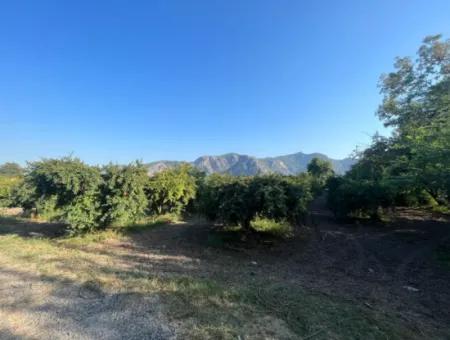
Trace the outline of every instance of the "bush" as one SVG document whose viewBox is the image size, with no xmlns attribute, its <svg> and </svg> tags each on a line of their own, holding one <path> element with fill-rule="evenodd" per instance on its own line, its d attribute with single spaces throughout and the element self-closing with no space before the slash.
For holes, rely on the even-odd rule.
<svg viewBox="0 0 450 340">
<path fill-rule="evenodd" d="M 102 183 L 100 187 L 100 194 L 102 214 L 101 220 L 104 225 L 117 224 L 121 224 L 126 225 L 137 221 L 144 216 L 148 205 L 148 201 L 145 191 L 148 179 L 146 168 L 141 164 L 137 162 L 126 166 L 112 165 L 105 166 L 102 171 Z"/>
<path fill-rule="evenodd" d="M 49 195 L 51 196 L 41 197 L 34 201 L 35 215 L 43 220 L 50 221 L 62 221 L 63 215 L 63 207 L 59 207 L 57 204 L 57 199 L 58 199 L 56 195 Z"/>
<path fill-rule="evenodd" d="M 22 181 L 23 180 L 19 177 L 0 176 L 0 207 L 6 207 L 11 206 L 13 202 L 12 195 L 12 194 L 17 186 L 19 186 Z"/>
<path fill-rule="evenodd" d="M 293 225 L 301 222 L 307 211 L 307 207 L 312 198 L 312 185 L 314 178 L 308 174 L 293 176 L 270 175 L 251 177 L 233 177 L 225 175 L 212 175 L 207 177 L 187 165 L 164 171 L 148 178 L 146 167 L 139 163 L 133 163 L 127 166 L 111 165 L 100 168 L 87 165 L 75 158 L 67 157 L 60 159 L 52 159 L 31 163 L 21 184 L 16 186 L 11 195 L 11 200 L 27 210 L 34 210 L 39 217 L 68 224 L 73 233 L 90 231 L 109 225 L 128 225 L 142 220 L 146 215 L 179 214 L 189 209 L 202 214 L 208 218 L 226 225 L 239 225 L 246 229 L 251 229 L 251 223 L 279 223 L 281 227 L 286 223 Z"/>
<path fill-rule="evenodd" d="M 37 215 L 44 218 L 69 224 L 73 232 L 92 230 L 100 226 L 100 206 L 97 202 L 99 198 L 99 188 L 102 181 L 100 170 L 96 167 L 88 166 L 76 158 L 66 157 L 61 159 L 49 159 L 31 163 L 25 178 L 25 183 L 15 194 L 15 199 L 22 202 L 23 208 L 35 208 Z"/>
<path fill-rule="evenodd" d="M 10 205 L 14 207 L 22 207 L 26 211 L 30 211 L 35 205 L 37 196 L 35 192 L 35 188 L 32 183 L 31 183 L 27 179 L 20 181 L 17 185 L 12 188 L 10 195 Z"/>
<path fill-rule="evenodd" d="M 362 217 L 379 218 L 379 210 L 385 208 L 393 206 L 398 198 L 399 194 L 399 187 L 396 186 L 394 181 L 384 180 L 375 181 L 371 180 L 355 180 L 344 177 L 339 178 L 334 178 L 328 182 L 328 204 L 336 216 L 341 218 L 351 215 L 355 217 Z"/>
<path fill-rule="evenodd" d="M 288 220 L 292 223 L 299 223 L 306 213 L 308 204 L 312 198 L 310 178 L 306 175 L 294 177 L 271 175 L 251 177 L 232 177 L 224 175 L 213 175 L 208 177 L 200 188 L 197 200 L 198 211 L 208 218 L 226 225 L 239 225 L 246 229 L 251 228 L 251 221 L 257 216 L 278 221 Z"/>
<path fill-rule="evenodd" d="M 102 180 L 100 170 L 96 167 L 89 166 L 85 164 L 78 159 L 69 157 L 59 159 L 45 159 L 41 161 L 31 163 L 26 177 L 28 181 L 35 189 L 36 197 L 45 199 L 56 195 L 56 207 L 62 207 L 71 204 L 76 197 L 86 194 L 91 194 L 97 191 Z"/>
<path fill-rule="evenodd" d="M 100 205 L 98 202 L 98 196 L 94 193 L 90 194 L 87 194 L 76 197 L 69 205 L 65 207 L 61 220 L 69 224 L 72 234 L 76 234 L 81 233 L 94 231 L 100 227 L 101 213 Z"/>
<path fill-rule="evenodd" d="M 311 175 L 312 179 L 312 190 L 315 195 L 320 194 L 324 188 L 326 183 L 328 179 L 334 175 L 333 165 L 330 161 L 322 159 L 316 157 L 311 160 L 307 166 L 307 172 Z"/>
<path fill-rule="evenodd" d="M 149 213 L 159 215 L 169 213 L 180 214 L 185 210 L 191 201 L 195 198 L 197 190 L 197 180 L 196 173 L 190 165 L 182 165 L 175 168 L 165 170 L 156 174 L 149 179 L 146 190 L 147 197 L 149 204 Z"/>
</svg>

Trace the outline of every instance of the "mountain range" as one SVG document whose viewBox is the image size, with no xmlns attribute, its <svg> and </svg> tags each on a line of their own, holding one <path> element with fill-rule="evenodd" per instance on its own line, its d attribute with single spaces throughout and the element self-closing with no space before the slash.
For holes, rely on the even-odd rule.
<svg viewBox="0 0 450 340">
<path fill-rule="evenodd" d="M 301 152 L 275 157 L 258 158 L 246 155 L 234 153 L 230 153 L 218 156 L 203 156 L 198 158 L 192 162 L 174 161 L 159 161 L 147 163 L 148 171 L 150 175 L 184 163 L 188 163 L 200 170 L 208 174 L 217 173 L 224 173 L 232 175 L 243 175 L 247 176 L 260 174 L 277 173 L 285 175 L 294 175 L 306 171 L 308 163 L 315 157 L 322 159 L 328 160 L 332 163 L 334 170 L 337 174 L 343 174 L 350 169 L 355 162 L 353 159 L 349 158 L 338 160 L 330 158 L 324 154 L 318 153 L 305 154 Z"/>
</svg>

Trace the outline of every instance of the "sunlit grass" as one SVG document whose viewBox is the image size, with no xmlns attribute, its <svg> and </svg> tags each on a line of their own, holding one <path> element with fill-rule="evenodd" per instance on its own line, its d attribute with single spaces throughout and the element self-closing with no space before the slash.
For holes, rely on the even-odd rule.
<svg viewBox="0 0 450 340">
<path fill-rule="evenodd" d="M 404 326 L 395 315 L 387 315 L 340 299 L 313 293 L 291 283 L 270 281 L 260 277 L 250 279 L 245 277 L 229 282 L 199 276 L 195 274 L 184 274 L 168 273 L 150 266 L 153 254 L 151 250 L 147 250 L 147 260 L 142 262 L 128 258 L 135 253 L 132 241 L 124 230 L 115 228 L 73 237 L 64 236 L 55 238 L 37 237 L 26 237 L 10 234 L 0 235 L 0 264 L 2 268 L 39 276 L 54 283 L 67 282 L 94 290 L 116 292 L 133 292 L 145 294 L 158 294 L 170 319 L 177 321 L 181 328 L 180 337 L 190 339 L 244 339 L 249 333 L 255 338 L 289 338 L 312 337 L 319 339 L 348 339 L 352 338 L 391 339 L 417 338 L 416 334 Z M 152 227 L 138 227 L 139 232 L 152 233 Z M 158 261 L 164 261 L 164 254 L 157 253 Z M 24 225 L 20 223 L 15 226 L 19 228 Z"/>
<path fill-rule="evenodd" d="M 255 231 L 268 234 L 279 237 L 288 237 L 292 235 L 293 228 L 288 222 L 284 221 L 276 221 L 272 219 L 257 217 L 251 221 L 251 226 Z"/>
</svg>

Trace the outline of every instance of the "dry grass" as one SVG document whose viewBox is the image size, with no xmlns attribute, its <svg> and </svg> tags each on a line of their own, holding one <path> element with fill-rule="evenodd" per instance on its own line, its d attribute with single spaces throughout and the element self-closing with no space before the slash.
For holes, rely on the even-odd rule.
<svg viewBox="0 0 450 340">
<path fill-rule="evenodd" d="M 343 300 L 309 292 L 291 283 L 273 282 L 260 277 L 237 282 L 223 282 L 198 270 L 196 263 L 201 260 L 153 249 L 144 249 L 134 244 L 129 232 L 123 229 L 107 230 L 92 234 L 70 238 L 65 236 L 47 237 L 44 229 L 49 225 L 38 225 L 36 236 L 30 235 L 29 229 L 36 228 L 37 224 L 8 218 L 0 221 L 0 270 L 39 277 L 40 282 L 48 287 L 40 294 L 51 294 L 49 287 L 58 284 L 76 286 L 90 294 L 114 294 L 118 292 L 143 296 L 157 296 L 169 323 L 179 338 L 210 339 L 292 339 L 296 338 L 335 339 L 367 338 L 378 339 L 412 339 L 422 337 L 409 329 L 396 317 L 358 306 Z M 32 332 L 19 327 L 21 315 L 10 312 L 0 312 L 1 316 L 15 326 L 14 333 L 18 335 Z M 133 229 L 131 233 L 150 237 L 154 226 L 146 224 Z M 29 303 L 40 304 L 38 300 Z M 29 307 L 25 302 L 24 311 Z"/>
</svg>

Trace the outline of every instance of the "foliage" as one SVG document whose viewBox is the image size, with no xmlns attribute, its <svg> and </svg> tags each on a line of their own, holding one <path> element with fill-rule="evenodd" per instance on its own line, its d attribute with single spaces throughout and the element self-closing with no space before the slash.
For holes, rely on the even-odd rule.
<svg viewBox="0 0 450 340">
<path fill-rule="evenodd" d="M 382 207 L 400 205 L 410 205 L 449 206 L 450 196 L 450 41 L 443 41 L 440 35 L 425 38 L 423 45 L 419 48 L 417 61 L 413 62 L 410 58 L 397 58 L 395 65 L 395 71 L 381 77 L 380 88 L 384 97 L 378 111 L 379 116 L 387 126 L 391 126 L 394 130 L 392 136 L 388 138 L 375 135 L 371 147 L 357 154 L 358 162 L 343 178 L 331 181 L 329 187 L 329 204 L 338 215 L 358 214 L 362 213 L 372 215 Z"/>
<path fill-rule="evenodd" d="M 110 165 L 100 168 L 87 165 L 75 158 L 66 157 L 61 159 L 52 159 L 29 163 L 23 183 L 17 186 L 11 196 L 14 202 L 28 210 L 33 210 L 40 218 L 62 222 L 70 226 L 72 232 L 86 232 L 110 225 L 127 225 L 145 220 L 145 215 L 179 214 L 189 208 L 192 212 L 199 212 L 209 218 L 227 225 L 240 225 L 248 229 L 256 218 L 272 220 L 276 223 L 300 224 L 306 213 L 308 204 L 312 198 L 313 176 L 308 174 L 293 176 L 272 175 L 251 177 L 233 177 L 225 175 L 212 175 L 207 177 L 187 164 L 158 173 L 152 177 L 148 177 L 146 168 L 140 163 L 133 163 L 126 166 Z"/>
<path fill-rule="evenodd" d="M 191 167 L 193 166 L 183 164 L 183 165 L 170 169 L 165 170 L 156 174 L 149 179 L 146 190 L 150 213 L 155 214 L 175 213 L 178 214 L 184 211 L 188 205 L 196 196 L 198 180 L 198 173 Z"/>
<path fill-rule="evenodd" d="M 266 218 L 262 218 L 257 215 L 251 222 L 251 228 L 256 231 L 269 234 L 280 237 L 286 237 L 290 236 L 292 232 L 292 228 L 291 224 L 285 221 L 278 221 L 271 219 Z"/>
<path fill-rule="evenodd" d="M 96 167 L 92 167 L 85 164 L 78 159 L 69 157 L 59 159 L 45 159 L 41 161 L 30 163 L 25 178 L 25 184 L 16 194 L 19 201 L 23 200 L 22 205 L 28 205 L 32 201 L 32 207 L 35 208 L 37 214 L 43 218 L 68 223 L 74 232 L 80 232 L 94 229 L 95 227 L 99 226 L 100 207 L 97 202 L 99 189 L 102 180 L 100 170 Z"/>
<path fill-rule="evenodd" d="M 380 84 L 381 92 L 384 96 L 378 111 L 378 115 L 385 124 L 402 130 L 406 127 L 413 126 L 425 126 L 439 116 L 448 113 L 450 98 L 449 90 L 450 62 L 450 40 L 443 41 L 441 35 L 427 36 L 418 51 L 418 60 L 414 63 L 410 57 L 397 58 L 394 65 L 395 71 L 381 76 Z"/>
<path fill-rule="evenodd" d="M 135 222 L 144 216 L 148 205 L 148 201 L 146 195 L 145 190 L 148 178 L 146 168 L 141 164 L 137 162 L 126 166 L 112 165 L 105 166 L 102 171 L 102 182 L 100 190 L 100 195 L 102 203 L 102 215 L 101 219 L 104 225 L 117 224 L 129 224 Z"/>
<path fill-rule="evenodd" d="M 339 217 L 344 217 L 351 214 L 358 217 L 365 217 L 378 218 L 378 213 L 380 208 L 386 208 L 392 206 L 395 200 L 395 191 L 392 184 L 385 181 L 355 180 L 348 178 L 335 178 L 329 181 L 329 192 L 328 201 L 334 213 Z"/>
<path fill-rule="evenodd" d="M 62 219 L 64 222 L 68 223 L 73 234 L 93 231 L 100 226 L 101 214 L 100 206 L 96 192 L 90 192 L 85 194 L 77 196 L 69 205 L 64 208 Z"/>
<path fill-rule="evenodd" d="M 97 191 L 101 181 L 100 169 L 89 166 L 78 159 L 69 157 L 65 157 L 61 159 L 45 159 L 41 161 L 30 163 L 27 175 L 27 180 L 34 185 L 37 198 L 47 198 L 52 196 L 56 196 L 56 207 L 62 207 L 71 204 L 76 197 L 86 194 L 90 194 Z"/>
<path fill-rule="evenodd" d="M 20 177 L 0 176 L 0 207 L 6 207 L 12 204 L 12 194 L 16 187 L 20 184 L 22 180 Z"/>
<path fill-rule="evenodd" d="M 14 207 L 22 207 L 24 210 L 29 211 L 35 206 L 36 198 L 35 188 L 31 182 L 30 182 L 26 176 L 25 179 L 21 181 L 15 186 L 12 189 L 10 193 L 10 205 Z"/>
<path fill-rule="evenodd" d="M 308 175 L 293 177 L 274 175 L 250 177 L 234 177 L 216 174 L 208 177 L 200 188 L 198 198 L 198 211 L 210 219 L 228 225 L 240 225 L 246 229 L 250 228 L 252 220 L 257 216 L 278 221 L 287 220 L 293 223 L 298 223 L 305 216 L 308 204 L 312 197 L 311 190 L 311 181 Z"/>
<path fill-rule="evenodd" d="M 128 225 L 143 219 L 147 213 L 153 215 L 167 213 L 181 213 L 195 196 L 197 186 L 202 180 L 203 176 L 186 165 L 158 174 L 151 178 L 148 177 L 146 168 L 138 162 L 123 166 L 109 164 L 102 168 L 87 165 L 78 159 L 70 157 L 65 157 L 61 159 L 47 159 L 29 164 L 24 178 L 8 195 L 12 204 L 34 212 L 39 218 L 62 222 L 69 225 L 73 233 L 91 231 L 107 225 Z"/>
<path fill-rule="evenodd" d="M 322 159 L 315 157 L 310 162 L 307 166 L 307 172 L 312 176 L 313 180 L 313 190 L 315 194 L 319 194 L 323 189 L 327 181 L 330 177 L 334 175 L 333 167 L 331 162 L 327 160 Z"/>
<path fill-rule="evenodd" d="M 330 161 L 314 157 L 307 166 L 307 170 L 312 176 L 325 179 L 333 175 L 334 171 L 332 165 Z"/>
</svg>

